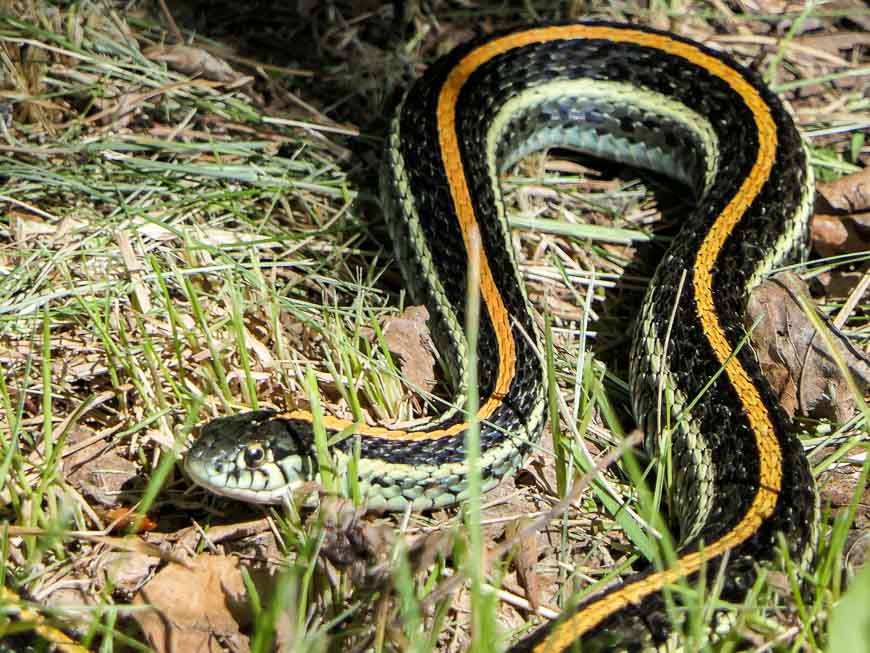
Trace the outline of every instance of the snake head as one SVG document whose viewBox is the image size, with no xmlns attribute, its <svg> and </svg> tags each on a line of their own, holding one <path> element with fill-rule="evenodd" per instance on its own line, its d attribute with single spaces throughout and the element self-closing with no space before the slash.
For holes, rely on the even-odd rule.
<svg viewBox="0 0 870 653">
<path fill-rule="evenodd" d="M 307 482 L 317 480 L 317 464 L 314 455 L 310 430 L 301 429 L 292 421 L 278 418 L 274 411 L 259 410 L 213 420 L 207 424 L 184 458 L 184 468 L 194 482 L 214 493 L 242 501 L 269 504 L 280 503 Z"/>
</svg>

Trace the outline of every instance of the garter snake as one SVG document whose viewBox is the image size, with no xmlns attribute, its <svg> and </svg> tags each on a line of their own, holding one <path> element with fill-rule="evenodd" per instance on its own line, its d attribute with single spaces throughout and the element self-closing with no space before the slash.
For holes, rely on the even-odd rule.
<svg viewBox="0 0 870 653">
<path fill-rule="evenodd" d="M 700 199 L 654 275 L 641 310 L 631 355 L 631 382 L 635 414 L 646 430 L 648 447 L 655 449 L 667 415 L 672 416 L 670 452 L 674 473 L 671 487 L 679 532 L 679 557 L 670 567 L 638 574 L 585 600 L 516 646 L 518 651 L 563 651 L 580 641 L 584 651 L 654 646 L 667 638 L 662 588 L 682 578 L 714 574 L 725 564 L 723 597 L 739 600 L 756 579 L 756 564 L 773 559 L 782 533 L 792 558 L 806 566 L 812 557 L 818 511 L 812 478 L 802 448 L 761 376 L 741 323 L 747 293 L 775 266 L 803 255 L 813 186 L 808 159 L 796 127 L 776 97 L 751 73 L 720 53 L 670 33 L 607 23 L 570 23 L 509 30 L 467 42 L 434 63 L 406 94 L 391 123 L 382 183 L 384 207 L 397 258 L 410 292 L 428 307 L 440 347 L 452 365 L 458 386 L 468 355 L 463 329 L 469 255 L 478 256 L 481 307 L 478 350 L 479 422 L 484 490 L 519 468 L 545 423 L 545 377 L 537 351 L 537 336 L 507 230 L 498 173 L 524 155 L 551 146 L 565 147 L 662 173 L 687 186 Z M 322 420 L 328 435 L 355 432 L 332 450 L 341 471 L 346 471 L 352 442 L 359 441 L 359 489 L 371 507 L 423 510 L 456 503 L 465 497 L 464 413 L 459 407 L 416 429 L 389 429 L 326 416 Z M 219 494 L 251 502 L 278 502 L 301 483 L 318 477 L 309 411 L 259 411 L 218 419 L 206 425 L 184 461 L 192 480 Z"/>
</svg>

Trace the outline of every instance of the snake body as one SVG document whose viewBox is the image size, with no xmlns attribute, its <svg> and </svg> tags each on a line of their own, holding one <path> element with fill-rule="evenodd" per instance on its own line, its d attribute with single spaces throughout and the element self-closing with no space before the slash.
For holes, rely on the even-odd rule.
<svg viewBox="0 0 870 653">
<path fill-rule="evenodd" d="M 653 451 L 664 428 L 671 430 L 672 493 L 680 545 L 678 559 L 665 569 L 644 572 L 587 599 L 516 646 L 517 651 L 563 651 L 580 641 L 584 651 L 653 647 L 667 638 L 662 587 L 703 572 L 711 579 L 725 561 L 723 597 L 739 600 L 756 579 L 756 564 L 774 559 L 781 533 L 791 557 L 804 566 L 812 559 L 818 511 L 812 477 L 800 444 L 763 380 L 741 320 L 749 290 L 776 266 L 803 255 L 813 187 L 808 159 L 796 128 L 776 97 L 753 75 L 726 56 L 672 34 L 627 25 L 574 23 L 508 30 L 470 41 L 434 63 L 409 91 L 397 111 L 390 130 L 382 185 L 387 221 L 406 283 L 415 298 L 427 304 L 440 347 L 452 366 L 460 392 L 454 409 L 420 428 L 397 430 L 323 416 L 327 435 L 354 433 L 332 449 L 339 472 L 346 472 L 354 441 L 359 441 L 358 486 L 369 505 L 392 510 L 433 508 L 463 501 L 466 491 L 462 373 L 468 358 L 464 326 L 470 256 L 479 260 L 480 321 L 477 347 L 481 462 L 485 490 L 521 466 L 545 425 L 545 381 L 533 323 L 508 233 L 497 173 L 529 152 L 558 145 L 655 171 L 686 185 L 699 201 L 656 271 L 640 313 L 632 350 L 631 379 L 635 412 Z M 311 412 L 258 411 L 219 419 L 207 424 L 184 461 L 192 480 L 219 494 L 260 503 L 277 502 L 317 474 Z"/>
</svg>

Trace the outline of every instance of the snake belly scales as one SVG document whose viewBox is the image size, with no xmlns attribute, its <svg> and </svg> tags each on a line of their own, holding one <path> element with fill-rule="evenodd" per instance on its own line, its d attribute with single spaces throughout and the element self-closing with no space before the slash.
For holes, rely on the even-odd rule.
<svg viewBox="0 0 870 653">
<path fill-rule="evenodd" d="M 467 42 L 432 64 L 406 95 L 391 123 L 382 178 L 383 203 L 397 258 L 412 298 L 427 305 L 438 341 L 460 389 L 454 409 L 423 426 L 405 431 L 365 425 L 327 415 L 321 419 L 328 435 L 355 433 L 331 449 L 341 477 L 357 440 L 359 489 L 370 507 L 423 510 L 462 502 L 466 492 L 462 374 L 468 355 L 464 333 L 469 252 L 479 259 L 480 316 L 477 348 L 481 466 L 484 490 L 520 467 L 546 424 L 545 380 L 533 321 L 508 233 L 498 173 L 532 151 L 559 146 L 654 171 L 688 186 L 699 199 L 654 275 L 639 315 L 631 355 L 631 387 L 636 418 L 646 428 L 647 447 L 655 450 L 664 415 L 671 415 L 672 493 L 680 556 L 667 568 L 643 572 L 587 598 L 516 645 L 515 651 L 556 652 L 580 643 L 582 650 L 643 649 L 660 645 L 669 636 L 662 588 L 683 578 L 723 576 L 723 598 L 739 601 L 757 577 L 757 566 L 776 557 L 781 533 L 791 558 L 804 568 L 811 563 L 817 531 L 818 504 L 807 460 L 766 383 L 749 346 L 742 318 L 748 292 L 775 267 L 804 255 L 814 184 L 802 139 L 780 102 L 753 74 L 721 54 L 673 34 L 635 26 L 604 23 L 571 23 L 512 29 Z M 261 410 L 214 420 L 205 426 L 184 461 L 192 480 L 214 492 L 245 501 L 275 504 L 302 484 L 318 477 L 311 412 Z"/>
</svg>

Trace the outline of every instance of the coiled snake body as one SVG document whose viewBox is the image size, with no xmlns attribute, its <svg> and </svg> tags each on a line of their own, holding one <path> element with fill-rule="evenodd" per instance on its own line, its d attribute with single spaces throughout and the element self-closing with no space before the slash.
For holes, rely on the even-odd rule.
<svg viewBox="0 0 870 653">
<path fill-rule="evenodd" d="M 659 172 L 689 186 L 700 200 L 658 268 L 641 309 L 632 352 L 631 379 L 635 411 L 653 449 L 663 428 L 670 428 L 675 517 L 680 533 L 679 558 L 669 567 L 640 574 L 587 599 L 516 646 L 517 650 L 562 651 L 579 640 L 584 651 L 655 646 L 667 636 L 661 588 L 702 571 L 710 578 L 727 559 L 723 596 L 739 600 L 756 578 L 756 564 L 774 558 L 778 533 L 784 534 L 790 556 L 805 566 L 811 560 L 818 509 L 807 460 L 764 381 L 746 339 L 741 317 L 748 292 L 774 267 L 804 253 L 813 178 L 799 134 L 776 97 L 751 74 L 727 57 L 672 34 L 627 25 L 576 23 L 509 30 L 468 42 L 433 64 L 404 98 L 389 133 L 384 180 L 384 205 L 398 260 L 410 291 L 428 306 L 439 340 L 459 382 L 468 356 L 464 330 L 469 256 L 478 257 L 481 308 L 477 354 L 482 477 L 485 490 L 519 468 L 545 423 L 545 381 L 532 321 L 507 230 L 497 173 L 531 151 L 558 145 Z M 265 410 L 219 419 L 207 425 L 186 458 L 185 467 L 196 482 L 217 493 L 246 501 L 277 502 L 305 481 L 317 478 L 310 413 L 299 410 L 280 414 Z M 466 493 L 464 436 L 467 423 L 460 392 L 454 409 L 420 428 L 401 430 L 357 424 L 327 415 L 322 420 L 328 434 L 355 432 L 361 442 L 357 470 L 360 489 L 370 507 L 422 510 L 457 503 Z M 347 438 L 332 451 L 344 471 L 354 438 Z"/>
</svg>

